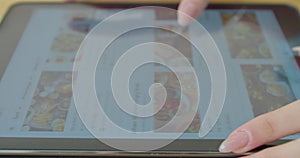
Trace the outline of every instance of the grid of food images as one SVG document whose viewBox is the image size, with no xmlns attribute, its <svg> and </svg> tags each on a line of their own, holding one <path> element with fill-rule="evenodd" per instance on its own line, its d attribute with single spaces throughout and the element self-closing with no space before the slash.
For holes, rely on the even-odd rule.
<svg viewBox="0 0 300 158">
<path fill-rule="evenodd" d="M 86 35 L 95 25 L 97 21 L 93 19 L 93 14 L 81 12 L 66 12 L 62 24 L 58 29 L 49 48 L 50 53 L 46 61 L 46 67 L 41 73 L 28 111 L 22 126 L 22 131 L 41 132 L 45 131 L 62 132 L 65 130 L 69 110 L 71 106 L 72 98 L 72 64 L 80 59 L 75 57 L 77 51 Z M 242 70 L 242 74 L 252 107 L 255 116 L 274 110 L 294 100 L 294 96 L 285 72 L 282 65 L 258 64 L 249 64 L 246 60 L 255 60 L 259 59 L 268 60 L 273 60 L 272 52 L 270 50 L 257 18 L 255 12 L 248 12 L 238 15 L 234 12 L 230 11 L 224 11 L 219 14 L 224 26 L 224 32 L 230 55 L 233 60 L 239 60 L 238 67 Z M 194 77 L 192 72 L 188 69 L 183 69 L 188 66 L 182 57 L 174 55 L 174 53 L 157 46 L 154 50 L 154 56 L 157 60 L 180 69 L 180 72 L 184 77 L 183 83 L 188 86 L 181 87 L 175 74 L 164 69 L 158 69 L 163 65 L 155 64 L 154 69 L 159 71 L 153 72 L 154 83 L 161 83 L 167 90 L 167 99 L 164 105 L 160 111 L 153 116 L 153 126 L 155 132 L 172 133 L 180 132 L 180 124 L 173 124 L 170 129 L 159 130 L 159 128 L 170 122 L 174 116 L 188 113 L 194 103 L 192 102 L 197 96 L 193 93 L 196 87 L 191 81 Z M 193 48 L 191 44 L 188 40 L 173 32 L 180 29 L 177 23 L 177 15 L 164 13 L 160 10 L 156 10 L 155 22 L 157 26 L 166 29 L 157 29 L 154 33 L 154 41 L 168 45 L 176 49 L 189 60 L 192 66 L 196 65 L 193 61 Z M 198 109 L 192 122 L 184 119 L 182 120 L 184 124 L 190 124 L 185 133 L 198 133 L 201 127 L 201 117 Z M 187 37 L 192 36 L 190 29 L 179 30 Z M 159 101 L 159 93 L 154 93 L 154 103 Z M 179 109 L 180 98 L 183 98 L 183 108 Z M 152 108 L 157 109 L 158 105 L 154 104 Z"/>
<path fill-rule="evenodd" d="M 293 93 L 286 74 L 282 66 L 283 65 L 255 64 L 245 64 L 240 60 L 242 64 L 240 65 L 243 75 L 248 94 L 252 107 L 254 116 L 255 116 L 272 111 L 295 100 L 295 97 Z M 246 62 L 255 60 L 274 61 L 273 57 L 263 33 L 255 12 L 247 11 L 243 13 L 236 13 L 232 12 L 222 12 L 221 16 L 224 26 L 224 32 L 226 36 L 231 57 L 235 60 L 242 59 Z"/>
<path fill-rule="evenodd" d="M 167 129 L 160 129 L 172 120 L 176 116 L 177 116 L 189 113 L 192 108 L 191 106 L 195 104 L 191 102 L 194 101 L 197 96 L 193 93 L 196 87 L 190 80 L 194 77 L 192 72 L 184 71 L 185 72 L 180 72 L 184 77 L 183 81 L 179 81 L 183 84 L 188 86 L 181 87 L 177 77 L 174 72 L 155 72 L 154 77 L 155 83 L 160 83 L 166 88 L 167 92 L 167 99 L 164 105 L 160 111 L 154 115 L 154 128 L 156 132 L 165 132 L 169 133 L 176 132 L 181 132 L 179 126 L 190 124 L 188 128 L 186 129 L 185 133 L 197 133 L 200 128 L 200 116 L 198 110 L 196 114 L 191 123 L 190 120 L 184 120 L 187 118 L 182 118 L 182 124 L 173 124 Z M 192 66 L 192 46 L 190 42 L 180 35 L 172 31 L 180 31 L 180 26 L 176 23 L 177 15 L 172 12 L 167 14 L 158 9 L 156 12 L 156 23 L 159 27 L 164 29 L 156 29 L 155 34 L 155 42 L 163 43 L 168 45 L 178 50 L 184 57 L 176 55 L 176 54 L 168 49 L 163 49 L 163 47 L 156 47 L 154 50 L 154 56 L 157 60 L 174 67 L 179 67 L 183 68 L 188 66 L 183 58 L 186 58 Z M 155 97 L 154 100 L 154 109 L 159 108 L 155 102 L 159 102 L 159 93 L 154 92 Z M 189 37 L 189 28 L 181 31 L 185 37 Z M 181 97 L 183 100 L 183 104 L 181 108 L 179 108 Z M 159 22 L 164 19 L 164 24 Z"/>
<path fill-rule="evenodd" d="M 44 71 L 42 72 L 28 111 L 25 120 L 23 124 L 22 131 L 27 131 L 40 132 L 44 131 L 63 132 L 64 130 L 69 108 L 71 103 L 72 95 L 72 65 L 75 60 L 75 56 L 78 49 L 85 36 L 92 27 L 90 23 L 86 22 L 90 17 L 89 13 L 81 12 L 65 12 L 62 19 L 62 22 L 58 28 L 51 44 L 49 55 L 46 61 L 46 65 Z"/>
</svg>

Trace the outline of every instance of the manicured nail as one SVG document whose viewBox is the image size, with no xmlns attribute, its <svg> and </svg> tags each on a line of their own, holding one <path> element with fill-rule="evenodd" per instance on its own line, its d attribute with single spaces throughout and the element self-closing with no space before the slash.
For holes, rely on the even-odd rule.
<svg viewBox="0 0 300 158">
<path fill-rule="evenodd" d="M 230 136 L 220 145 L 219 150 L 219 151 L 224 153 L 233 152 L 241 149 L 245 147 L 249 143 L 250 137 L 250 133 L 248 131 L 242 130 L 243 131 L 239 131 Z"/>
<path fill-rule="evenodd" d="M 178 11 L 178 21 L 179 25 L 180 25 L 184 27 L 185 27 L 191 23 L 193 19 L 190 17 L 188 16 L 193 16 L 198 10 L 199 9 L 198 6 L 194 5 L 192 4 L 194 3 L 187 3 L 182 9 L 179 13 Z"/>
</svg>

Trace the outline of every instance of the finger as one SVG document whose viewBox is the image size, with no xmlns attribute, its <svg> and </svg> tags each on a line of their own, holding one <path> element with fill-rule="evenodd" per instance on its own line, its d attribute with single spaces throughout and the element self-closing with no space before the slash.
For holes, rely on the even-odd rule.
<svg viewBox="0 0 300 158">
<path fill-rule="evenodd" d="M 231 152 L 240 153 L 245 152 L 272 141 L 276 140 L 285 136 L 297 133 L 300 131 L 300 126 L 299 122 L 300 118 L 300 100 L 299 100 L 275 111 L 262 115 L 243 125 L 236 130 L 231 134 L 229 136 L 221 145 L 219 150 L 222 152 Z"/>
<path fill-rule="evenodd" d="M 270 148 L 264 150 L 249 156 L 243 158 L 292 158 L 299 157 L 300 153 L 300 149 L 299 151 L 300 145 L 300 139 L 294 141 L 292 141 L 288 143 L 278 146 Z"/>
<path fill-rule="evenodd" d="M 300 55 L 300 46 L 296 46 L 298 47 L 294 47 L 293 50 L 293 51 L 298 52 L 299 57 Z"/>
<path fill-rule="evenodd" d="M 190 18 L 186 18 L 188 17 L 183 14 L 185 14 L 193 18 L 195 18 L 205 9 L 207 5 L 209 0 L 182 0 L 179 6 L 178 11 L 178 23 L 182 26 L 186 26 L 193 20 Z"/>
</svg>

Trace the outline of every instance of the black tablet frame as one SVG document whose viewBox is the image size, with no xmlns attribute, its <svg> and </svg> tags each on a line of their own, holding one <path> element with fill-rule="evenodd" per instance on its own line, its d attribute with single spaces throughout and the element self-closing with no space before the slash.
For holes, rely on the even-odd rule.
<svg viewBox="0 0 300 158">
<path fill-rule="evenodd" d="M 55 156 L 127 156 L 164 156 L 171 157 L 175 156 L 188 157 L 192 156 L 203 157 L 223 157 L 238 156 L 234 154 L 222 154 L 217 151 L 218 147 L 223 140 L 177 140 L 165 147 L 155 151 L 130 153 L 123 152 L 112 148 L 102 143 L 96 139 L 63 139 L 29 138 L 0 138 L 0 155 L 32 155 Z M 153 6 L 153 4 L 120 4 L 98 3 L 100 4 L 90 3 L 48 3 L 28 3 L 24 4 L 17 4 L 10 9 L 6 15 L 0 26 L 0 48 L 3 48 L 1 54 L 7 53 L 5 58 L 0 57 L 0 62 L 8 62 L 16 47 L 33 9 L 38 8 L 43 8 L 56 7 L 54 8 L 65 7 L 69 8 L 76 7 L 97 7 L 99 6 L 107 8 L 127 8 L 150 5 Z M 263 9 L 269 9 L 273 10 L 286 38 L 288 41 L 291 47 L 295 46 L 300 43 L 300 23 L 299 12 L 294 7 L 285 5 L 247 5 L 243 4 L 225 5 L 211 4 L 207 9 L 254 9 L 258 10 Z M 155 4 L 156 5 L 168 7 L 176 9 L 178 4 Z M 287 141 L 277 141 L 269 145 L 278 145 Z M 0 71 L 0 78 L 6 67 L 2 66 L 3 71 Z M 19 25 L 10 25 L 18 21 Z M 11 35 L 9 39 L 5 39 L 7 35 Z M 22 19 L 20 18 L 20 14 L 22 14 Z M 1 61 L 1 58 L 7 60 Z M 119 142 L 123 140 L 115 140 Z M 155 140 L 147 140 L 150 141 L 157 141 Z"/>
</svg>

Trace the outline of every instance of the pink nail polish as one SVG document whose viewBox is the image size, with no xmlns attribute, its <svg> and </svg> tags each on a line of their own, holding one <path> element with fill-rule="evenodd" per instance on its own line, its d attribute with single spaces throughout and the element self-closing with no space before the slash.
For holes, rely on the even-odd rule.
<svg viewBox="0 0 300 158">
<path fill-rule="evenodd" d="M 220 145 L 219 150 L 219 151 L 224 153 L 233 152 L 241 149 L 245 147 L 246 147 L 249 142 L 250 138 L 250 134 L 249 132 L 245 130 L 240 130 L 242 131 L 239 131 L 230 136 Z"/>
</svg>

